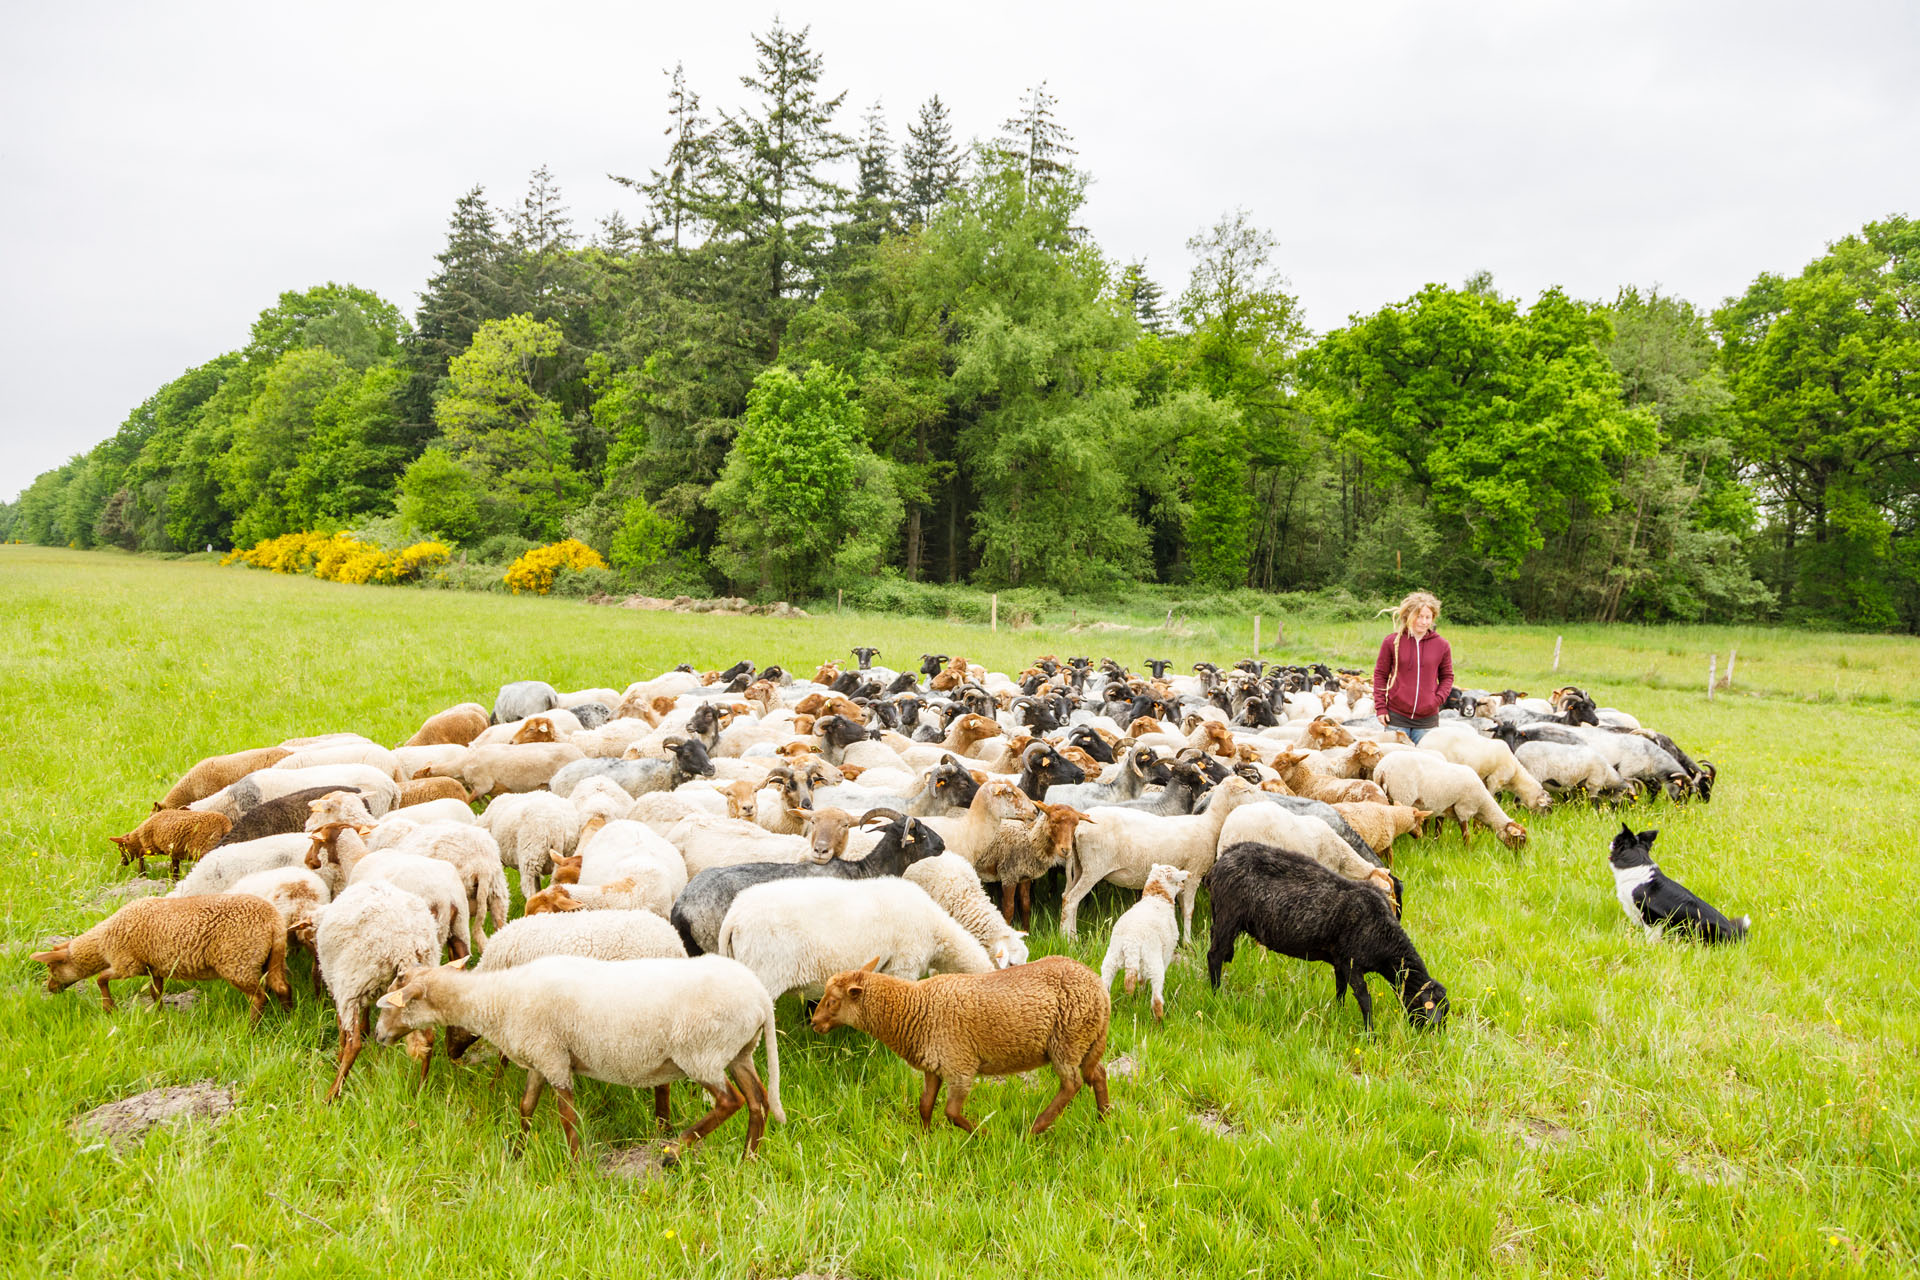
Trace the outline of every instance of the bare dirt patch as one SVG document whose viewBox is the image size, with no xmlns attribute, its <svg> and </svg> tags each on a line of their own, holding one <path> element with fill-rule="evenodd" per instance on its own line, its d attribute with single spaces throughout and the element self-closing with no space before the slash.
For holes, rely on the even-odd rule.
<svg viewBox="0 0 1920 1280">
<path fill-rule="evenodd" d="M 166 892 L 172 887 L 170 881 L 147 878 L 136 878 L 103 886 L 94 894 L 92 905 L 97 908 L 124 902 L 137 897 L 144 897 Z"/>
<path fill-rule="evenodd" d="M 645 1181 L 664 1176 L 679 1163 L 679 1145 L 671 1140 L 656 1140 L 628 1146 L 614 1147 L 602 1153 L 596 1160 L 600 1169 L 605 1175 L 636 1181 Z"/>
<path fill-rule="evenodd" d="M 1575 1141 L 1576 1135 L 1571 1129 L 1553 1122 L 1537 1117 L 1528 1116 L 1523 1118 L 1517 1128 L 1517 1135 L 1520 1142 L 1530 1150 L 1552 1149 L 1568 1145 Z"/>
<path fill-rule="evenodd" d="M 1104 1062 L 1104 1066 L 1109 1079 L 1127 1079 L 1136 1077 L 1139 1072 L 1138 1064 L 1131 1055 L 1124 1054 Z"/>
<path fill-rule="evenodd" d="M 1245 1127 L 1235 1123 L 1217 1108 L 1209 1107 L 1193 1115 L 1195 1122 L 1208 1132 L 1220 1137 L 1238 1137 L 1246 1132 Z"/>
<path fill-rule="evenodd" d="M 75 1136 L 83 1141 L 104 1141 L 120 1152 L 140 1144 L 155 1126 L 163 1124 L 179 1126 L 201 1121 L 216 1126 L 238 1105 L 235 1091 L 206 1080 L 191 1085 L 157 1088 L 96 1108 L 75 1120 L 73 1127 Z"/>
</svg>

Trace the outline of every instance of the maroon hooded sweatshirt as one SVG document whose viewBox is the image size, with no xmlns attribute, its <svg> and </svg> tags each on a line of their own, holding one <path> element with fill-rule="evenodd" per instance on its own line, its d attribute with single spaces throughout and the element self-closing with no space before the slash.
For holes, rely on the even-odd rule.
<svg viewBox="0 0 1920 1280">
<path fill-rule="evenodd" d="M 1381 643 L 1373 675 L 1373 698 L 1376 717 L 1384 710 L 1421 728 L 1431 727 L 1454 686 L 1450 647 L 1435 629 L 1419 640 L 1397 631 L 1386 636 Z M 1397 676 L 1395 672 L 1396 646 L 1398 650 Z"/>
</svg>

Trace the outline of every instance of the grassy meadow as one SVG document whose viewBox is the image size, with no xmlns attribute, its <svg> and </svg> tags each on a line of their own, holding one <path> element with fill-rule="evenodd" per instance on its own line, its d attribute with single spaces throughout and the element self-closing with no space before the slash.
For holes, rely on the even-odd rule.
<svg viewBox="0 0 1920 1280">
<path fill-rule="evenodd" d="M 1103 1125 L 1086 1094 L 1039 1140 L 1024 1131 L 1055 1088 L 1050 1075 L 981 1084 L 968 1106 L 981 1131 L 917 1128 L 917 1075 L 857 1032 L 814 1035 L 791 998 L 781 1005 L 784 1126 L 772 1126 L 756 1163 L 741 1163 L 744 1115 L 662 1177 L 635 1182 L 571 1164 L 549 1098 L 522 1155 L 510 1154 L 519 1073 L 496 1085 L 490 1057 L 435 1068 L 419 1092 L 401 1052 L 370 1045 L 336 1106 L 321 1102 L 334 1062 L 334 1021 L 296 961 L 294 1014 L 271 1009 L 252 1035 L 238 993 L 208 984 L 189 1010 L 153 1010 L 122 983 L 120 1011 L 104 1015 L 90 982 L 52 997 L 27 953 L 109 914 L 102 889 L 128 877 L 106 837 L 131 829 L 176 776 L 202 756 L 335 729 L 401 742 L 427 714 L 519 678 L 617 687 L 685 660 L 710 669 L 744 657 L 803 670 L 864 643 L 901 665 L 934 648 L 1010 671 L 1041 653 L 1227 660 L 1246 655 L 1252 620 L 1191 618 L 1177 635 L 1122 614 L 1072 633 L 853 615 L 781 620 L 644 613 L 550 600 L 330 584 L 211 564 L 0 547 L 0 687 L 10 724 L 0 747 L 0 1222 L 7 1276 L 437 1275 L 980 1276 L 1912 1275 L 1920 1264 L 1920 1021 L 1907 862 L 1920 818 L 1920 643 L 1908 639 L 1703 628 L 1566 628 L 1560 673 L 1720 766 L 1712 804 L 1638 808 L 1666 871 L 1755 928 L 1744 946 L 1645 944 L 1615 903 L 1604 851 L 1619 818 L 1574 808 L 1527 820 L 1533 839 L 1520 855 L 1454 834 L 1399 850 L 1411 935 L 1453 999 L 1444 1034 L 1413 1031 L 1380 981 L 1375 1034 L 1332 1000 L 1331 972 L 1242 946 L 1217 995 L 1205 983 L 1205 929 L 1170 972 L 1167 1022 L 1116 995 L 1109 1059 L 1131 1060 Z M 147 1088 L 207 1080 L 236 1087 L 240 1105 L 217 1129 L 161 1130 L 124 1156 L 72 1133 L 77 1114 Z M 1540 691 L 1551 685 L 1552 628 L 1448 628 L 1462 683 Z M 583 1132 L 598 1152 L 653 1136 L 649 1096 L 583 1080 Z M 1369 659 L 1382 626 L 1288 618 L 1281 658 Z M 1132 896 L 1104 889 L 1089 902 L 1076 946 L 1054 933 L 1055 892 L 1033 941 L 1098 966 L 1110 923 Z M 1734 688 L 1705 699 L 1706 657 L 1739 649 Z M 706 1104 L 678 1085 L 674 1119 L 684 1125 Z"/>
</svg>

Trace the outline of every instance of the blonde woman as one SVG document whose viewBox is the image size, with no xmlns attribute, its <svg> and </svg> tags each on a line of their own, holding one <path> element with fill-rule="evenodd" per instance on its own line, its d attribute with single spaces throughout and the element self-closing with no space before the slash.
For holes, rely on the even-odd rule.
<svg viewBox="0 0 1920 1280">
<path fill-rule="evenodd" d="M 1373 705 L 1381 724 L 1407 733 L 1415 743 L 1438 724 L 1438 714 L 1454 686 L 1450 645 L 1434 630 L 1441 604 L 1436 597 L 1426 592 L 1412 592 L 1393 611 L 1394 630 L 1382 640 L 1373 676 Z"/>
</svg>

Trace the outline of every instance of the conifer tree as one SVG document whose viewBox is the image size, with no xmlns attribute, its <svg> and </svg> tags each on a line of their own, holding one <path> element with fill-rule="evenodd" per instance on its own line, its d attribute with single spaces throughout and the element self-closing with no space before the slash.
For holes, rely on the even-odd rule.
<svg viewBox="0 0 1920 1280">
<path fill-rule="evenodd" d="M 917 121 L 908 127 L 908 139 L 902 154 L 904 186 L 904 214 L 907 225 L 915 227 L 925 226 L 960 184 L 961 154 L 953 139 L 953 132 L 946 106 L 936 93 L 920 107 Z"/>
</svg>

